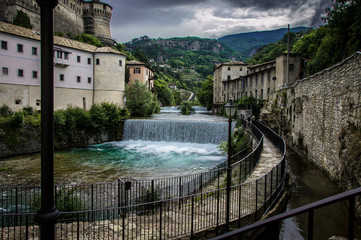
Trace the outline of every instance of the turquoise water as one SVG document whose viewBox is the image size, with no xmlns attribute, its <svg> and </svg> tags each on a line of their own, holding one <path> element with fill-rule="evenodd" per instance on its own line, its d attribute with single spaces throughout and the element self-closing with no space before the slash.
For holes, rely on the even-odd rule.
<svg viewBox="0 0 361 240">
<path fill-rule="evenodd" d="M 203 114 L 194 114 L 186 116 L 176 112 L 172 113 L 175 109 L 171 108 L 169 113 L 155 115 L 152 120 L 129 120 L 133 127 L 130 131 L 133 135 L 127 137 L 125 141 L 110 142 L 87 147 L 55 152 L 54 161 L 54 173 L 55 183 L 83 183 L 112 182 L 121 177 L 146 178 L 154 178 L 178 176 L 207 171 L 215 167 L 227 159 L 217 147 L 221 141 L 226 140 L 225 136 L 218 139 L 213 135 L 219 136 L 226 132 L 222 127 L 227 127 L 227 122 L 225 118 Z M 40 154 L 33 154 L 0 160 L 0 168 L 7 169 L 0 177 L 0 185 L 23 185 L 40 184 Z M 148 132 L 147 138 L 136 137 Z M 202 141 L 191 140 L 197 135 Z M 124 136 L 126 134 L 129 129 L 125 129 Z"/>
<path fill-rule="evenodd" d="M 112 142 L 91 146 L 87 148 L 76 149 L 69 151 L 56 153 L 65 156 L 71 157 L 77 164 L 87 168 L 96 168 L 101 171 L 108 170 L 115 170 L 119 173 L 118 177 L 162 177 L 189 174 L 196 172 L 201 172 L 206 171 L 224 161 L 225 158 L 215 144 L 201 144 L 177 142 L 170 142 L 134 141 L 126 141 Z"/>
<path fill-rule="evenodd" d="M 119 177 L 150 178 L 167 177 L 183 175 L 199 172 L 204 172 L 216 166 L 225 160 L 225 158 L 215 144 L 205 144 L 174 142 L 133 141 L 126 141 L 112 142 L 86 147 L 63 151 L 55 152 L 54 161 L 54 176 L 56 184 L 63 183 L 85 183 L 108 182 L 116 181 Z M 0 175 L 0 185 L 25 185 L 40 184 L 40 154 L 33 154 L 4 159 L 0 163 L 0 167 L 10 169 Z"/>
</svg>

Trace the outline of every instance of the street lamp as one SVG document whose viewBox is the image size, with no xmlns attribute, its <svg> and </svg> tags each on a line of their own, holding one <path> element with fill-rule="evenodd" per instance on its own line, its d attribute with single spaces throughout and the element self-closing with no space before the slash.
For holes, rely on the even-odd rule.
<svg viewBox="0 0 361 240">
<path fill-rule="evenodd" d="M 233 104 L 232 98 L 229 98 L 229 102 L 224 106 L 228 117 L 228 148 L 227 167 L 227 178 L 226 197 L 226 231 L 230 230 L 229 229 L 230 208 L 230 201 L 231 181 L 231 152 L 232 154 L 231 147 L 231 132 L 232 118 L 234 115 L 236 109 L 234 105 Z"/>
</svg>

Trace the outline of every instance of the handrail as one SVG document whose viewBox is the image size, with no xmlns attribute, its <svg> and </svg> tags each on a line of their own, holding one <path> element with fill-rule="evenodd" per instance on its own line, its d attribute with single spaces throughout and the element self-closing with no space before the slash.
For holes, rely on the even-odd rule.
<svg viewBox="0 0 361 240">
<path fill-rule="evenodd" d="M 275 216 L 257 222 L 238 229 L 224 234 L 216 237 L 212 238 L 212 240 L 226 239 L 237 236 L 248 231 L 274 223 L 281 221 L 285 219 L 299 215 L 308 212 L 310 217 L 312 214 L 312 218 L 309 217 L 309 221 L 313 223 L 314 211 L 316 209 L 330 205 L 340 201 L 347 200 L 349 201 L 349 210 L 348 223 L 349 227 L 348 232 L 348 238 L 353 240 L 354 236 L 354 227 L 355 205 L 355 197 L 361 194 L 361 187 L 348 191 L 326 198 L 303 206 Z M 309 233 L 308 231 L 309 239 L 313 237 L 313 231 L 312 233 L 313 228 L 312 224 L 308 224 Z"/>
<path fill-rule="evenodd" d="M 200 174 L 186 181 L 192 182 L 192 186 L 186 182 L 186 186 L 180 177 L 173 182 L 174 186 L 170 191 L 179 191 L 177 196 L 160 198 L 159 194 L 165 194 L 156 189 L 154 179 L 148 186 L 142 182 L 135 182 L 137 191 L 146 191 L 144 196 L 146 200 L 142 204 L 138 201 L 128 202 L 136 195 L 132 195 L 129 186 L 131 182 L 123 182 L 120 178 L 116 185 L 99 184 L 82 190 L 80 186 L 67 189 L 71 192 L 76 190 L 84 193 L 84 195 L 79 195 L 82 201 L 90 204 L 88 209 L 81 209 L 74 211 L 63 210 L 58 223 L 60 237 L 70 234 L 77 238 L 94 238 L 97 231 L 90 230 L 95 228 L 102 229 L 99 233 L 105 236 L 110 233 L 120 236 L 124 239 L 143 235 L 146 228 L 149 239 L 155 237 L 160 239 L 167 238 L 173 239 L 177 237 L 186 236 L 193 238 L 195 233 L 213 227 L 219 231 L 226 221 L 226 215 L 224 214 L 226 189 L 222 187 L 220 175 L 221 169 L 217 169 L 214 175 L 204 176 Z M 259 219 L 260 214 L 264 214 L 277 196 L 283 191 L 285 179 L 285 157 L 268 173 L 262 177 L 252 181 L 239 182 L 231 187 L 231 210 L 230 221 L 237 221 L 240 225 L 242 217 L 251 216 L 255 221 Z M 24 225 L 25 234 L 38 235 L 37 228 L 28 227 L 36 225 L 31 213 L 14 213 L 6 212 L 0 215 L 5 235 L 11 238 L 20 234 Z M 239 160 L 239 166 L 233 168 L 232 175 L 239 170 L 239 179 L 243 179 L 256 164 L 261 153 L 263 139 L 264 135 L 260 132 L 255 134 L 261 140 L 251 155 L 246 156 L 250 159 L 243 166 Z M 193 191 L 200 183 L 204 183 L 210 179 L 213 179 L 215 189 L 210 191 L 202 188 L 198 191 Z M 22 198 L 11 203 L 17 207 Z M 251 125 L 251 131 L 258 131 L 257 126 Z M 279 135 L 270 141 L 278 141 Z M 278 146 L 279 149 L 286 150 L 282 146 Z M 75 227 L 69 229 L 68 224 Z M 37 197 L 29 196 L 33 200 Z M 201 214 L 206 210 L 208 214 Z M 135 221 L 141 225 L 134 225 Z"/>
</svg>

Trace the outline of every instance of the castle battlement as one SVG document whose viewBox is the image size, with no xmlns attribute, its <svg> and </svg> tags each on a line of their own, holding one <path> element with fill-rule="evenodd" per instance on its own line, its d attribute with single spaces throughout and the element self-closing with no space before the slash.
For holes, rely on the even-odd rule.
<svg viewBox="0 0 361 240">
<path fill-rule="evenodd" d="M 13 5 L 17 5 L 22 7 L 29 11 L 35 12 L 39 14 L 40 14 L 40 9 L 36 2 L 31 0 L 32 1 L 22 0 L 7 0 L 9 1 L 4 0 L 5 4 L 9 6 Z"/>
<path fill-rule="evenodd" d="M 115 41 L 112 41 L 110 29 L 110 22 L 113 8 L 109 4 L 95 0 L 87 1 L 81 0 L 60 0 L 54 11 L 54 31 L 62 32 L 68 35 L 76 35 L 84 32 L 98 37 L 103 43 L 113 45 Z M 16 18 L 17 11 L 21 10 L 28 15 L 35 31 L 40 31 L 40 9 L 35 0 L 0 0 L 0 20 L 11 23 Z"/>
</svg>

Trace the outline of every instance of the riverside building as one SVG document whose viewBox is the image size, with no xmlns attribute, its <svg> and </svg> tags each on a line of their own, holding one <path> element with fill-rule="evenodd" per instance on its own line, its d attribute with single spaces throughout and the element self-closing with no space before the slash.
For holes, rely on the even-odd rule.
<svg viewBox="0 0 361 240">
<path fill-rule="evenodd" d="M 267 95 L 286 85 L 294 82 L 298 79 L 303 78 L 303 70 L 300 56 L 293 54 L 290 55 L 288 62 L 288 72 L 287 69 L 287 54 L 282 54 L 275 59 L 275 60 L 255 65 L 248 65 L 242 62 L 229 62 L 215 65 L 213 74 L 214 80 L 213 103 L 216 109 L 225 104 L 231 96 L 233 100 L 237 100 L 243 97 L 251 96 L 262 100 L 267 99 Z"/>
<path fill-rule="evenodd" d="M 63 109 L 70 105 L 83 108 L 88 109 L 94 104 L 104 102 L 110 102 L 115 103 L 121 107 L 124 107 L 125 74 L 125 67 L 126 55 L 117 51 L 110 47 L 98 47 L 65 38 L 54 36 L 54 109 Z M 30 106 L 38 110 L 41 104 L 40 91 L 40 38 L 39 34 L 32 30 L 0 21 L 0 105 L 7 105 L 14 110 L 19 110 L 25 107 Z"/>
</svg>

